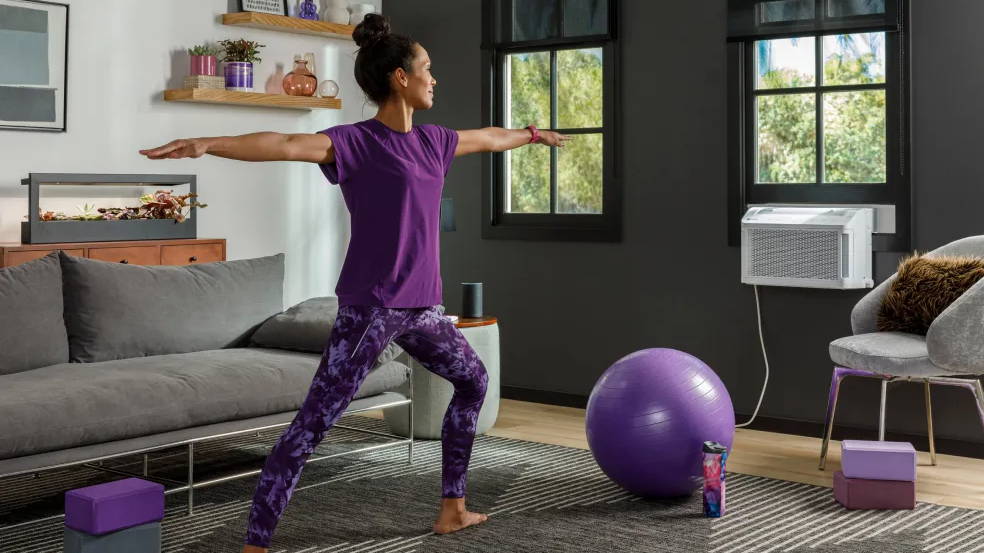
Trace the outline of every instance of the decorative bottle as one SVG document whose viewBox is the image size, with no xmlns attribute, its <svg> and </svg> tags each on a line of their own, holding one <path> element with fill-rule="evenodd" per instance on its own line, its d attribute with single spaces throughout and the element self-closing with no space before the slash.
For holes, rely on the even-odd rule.
<svg viewBox="0 0 984 553">
<path fill-rule="evenodd" d="M 286 75 L 283 81 L 283 88 L 285 93 L 289 95 L 300 96 L 313 96 L 318 87 L 318 81 L 315 75 L 308 69 L 306 60 L 297 57 L 294 61 L 294 66 L 292 71 Z"/>
</svg>

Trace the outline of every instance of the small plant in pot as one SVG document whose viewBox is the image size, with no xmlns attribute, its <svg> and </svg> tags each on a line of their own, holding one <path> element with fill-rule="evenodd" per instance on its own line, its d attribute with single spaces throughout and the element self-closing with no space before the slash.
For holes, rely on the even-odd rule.
<svg viewBox="0 0 984 553">
<path fill-rule="evenodd" d="M 200 75 L 213 76 L 217 75 L 217 56 L 222 52 L 218 46 L 204 43 L 188 49 L 190 60 L 190 75 Z"/>
<path fill-rule="evenodd" d="M 253 90 L 253 63 L 260 62 L 259 49 L 266 46 L 257 42 L 243 39 L 237 40 L 223 40 L 218 43 L 223 47 L 224 55 L 222 60 L 225 64 L 226 90 L 249 92 Z"/>
</svg>

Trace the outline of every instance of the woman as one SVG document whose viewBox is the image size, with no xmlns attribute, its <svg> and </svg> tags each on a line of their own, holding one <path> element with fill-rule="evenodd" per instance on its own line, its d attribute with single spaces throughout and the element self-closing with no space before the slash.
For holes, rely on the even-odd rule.
<svg viewBox="0 0 984 553">
<path fill-rule="evenodd" d="M 532 127 L 510 130 L 493 127 L 459 132 L 437 125 L 412 125 L 413 111 L 432 108 L 435 83 L 427 50 L 410 38 L 390 33 L 388 18 L 369 13 L 353 33 L 359 49 L 355 63 L 356 81 L 379 110 L 373 119 L 329 128 L 314 134 L 254 133 L 240 136 L 181 139 L 140 153 L 151 159 L 196 158 L 206 154 L 247 161 L 304 161 L 318 163 L 329 181 L 340 186 L 351 217 L 351 239 L 336 290 L 339 301 L 338 317 L 307 396 L 295 418 L 268 455 L 253 498 L 244 553 L 265 552 L 307 459 L 348 405 L 379 354 L 393 340 L 427 369 L 452 382 L 455 392 L 444 419 L 442 434 L 442 500 L 433 531 L 442 535 L 485 521 L 487 517 L 465 508 L 465 482 L 478 416 L 485 394 L 487 378 L 484 366 L 457 328 L 442 315 L 438 244 L 440 198 L 444 179 L 453 157 L 476 152 L 504 151 L 535 142 L 559 147 L 570 137 Z"/>
</svg>

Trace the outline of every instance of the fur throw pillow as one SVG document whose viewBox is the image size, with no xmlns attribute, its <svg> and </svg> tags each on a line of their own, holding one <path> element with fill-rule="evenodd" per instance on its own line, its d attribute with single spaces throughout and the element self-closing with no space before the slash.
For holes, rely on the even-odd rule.
<svg viewBox="0 0 984 553">
<path fill-rule="evenodd" d="M 984 258 L 950 256 L 928 257 L 916 255 L 900 262 L 897 276 L 885 296 L 878 314 L 877 325 L 879 331 L 895 331 L 925 335 L 935 318 L 966 291 L 984 276 Z"/>
</svg>

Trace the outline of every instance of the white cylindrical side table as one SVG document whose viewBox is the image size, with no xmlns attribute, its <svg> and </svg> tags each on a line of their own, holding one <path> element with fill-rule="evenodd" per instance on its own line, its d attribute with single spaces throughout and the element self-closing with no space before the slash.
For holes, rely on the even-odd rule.
<svg viewBox="0 0 984 553">
<path fill-rule="evenodd" d="M 500 369 L 499 328 L 496 317 L 460 318 L 456 325 L 482 361 L 489 376 L 486 396 L 479 418 L 476 434 L 482 434 L 490 429 L 496 421 L 500 399 Z M 439 439 L 444 416 L 453 394 L 453 387 L 449 382 L 429 371 L 405 353 L 398 358 L 412 367 L 414 438 Z M 394 433 L 403 436 L 409 436 L 408 406 L 385 409 L 384 418 Z M 395 390 L 405 395 L 409 394 L 409 383 Z"/>
</svg>

